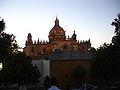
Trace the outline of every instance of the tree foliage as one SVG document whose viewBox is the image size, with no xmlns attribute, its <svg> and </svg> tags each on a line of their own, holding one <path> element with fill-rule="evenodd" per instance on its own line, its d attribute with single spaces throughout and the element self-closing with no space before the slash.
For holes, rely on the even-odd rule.
<svg viewBox="0 0 120 90">
<path fill-rule="evenodd" d="M 113 36 L 112 41 L 110 44 L 104 44 L 99 48 L 97 50 L 96 54 L 93 59 L 92 64 L 91 71 L 93 78 L 107 81 L 108 80 L 114 80 L 114 78 L 119 78 L 120 80 L 120 74 L 119 70 L 120 66 L 120 14 L 117 14 L 117 18 L 115 18 L 111 25 L 115 26 L 115 36 Z"/>
<path fill-rule="evenodd" d="M 0 61 L 4 61 L 3 62 L 8 60 L 12 54 L 12 53 L 16 52 L 16 51 L 18 47 L 17 42 L 16 44 L 15 36 L 12 34 L 8 34 L 4 32 L 5 27 L 5 23 L 3 19 L 1 20 L 0 21 Z"/>
<path fill-rule="evenodd" d="M 112 60 L 113 57 L 112 50 L 109 45 L 105 44 L 99 48 L 96 53 L 93 59 L 92 64 L 92 68 L 91 66 L 92 72 L 92 76 L 96 79 L 105 80 L 106 81 L 112 78 L 114 74 L 113 73 L 112 71 L 113 67 L 112 69 L 113 65 L 113 58 Z"/>
<path fill-rule="evenodd" d="M 114 20 L 111 25 L 114 26 L 115 26 L 115 35 L 112 39 L 112 45 L 113 43 L 115 47 L 120 47 L 120 13 L 118 14 L 117 15 L 117 16 Z"/>
<path fill-rule="evenodd" d="M 34 67 L 31 63 L 31 58 L 27 56 L 26 56 L 21 52 L 17 53 L 17 54 L 15 53 L 9 62 L 10 63 L 4 63 L 6 64 L 4 68 L 2 69 L 0 73 L 0 77 L 1 83 L 6 83 L 10 84 L 17 83 L 20 85 L 31 83 L 31 84 L 35 84 L 39 82 L 39 79 L 41 75 L 39 71 L 37 66 L 35 65 Z"/>
<path fill-rule="evenodd" d="M 115 26 L 115 35 L 112 39 L 112 46 L 114 54 L 114 69 L 115 67 L 114 71 L 115 75 L 118 75 L 116 76 L 120 78 L 120 74 L 119 70 L 120 66 L 120 13 L 118 14 L 117 15 L 117 16 L 114 20 L 111 25 Z"/>
<path fill-rule="evenodd" d="M 39 71 L 37 65 L 33 66 L 31 62 L 32 62 L 31 58 L 25 55 L 24 53 L 20 52 L 16 49 L 18 49 L 17 41 L 16 43 L 15 36 L 13 34 L 9 34 L 5 33 L 4 28 L 5 30 L 5 23 L 3 19 L 1 20 L 0 21 L 0 62 L 4 63 L 3 64 L 3 68 L 4 69 L 0 70 L 0 83 L 5 84 L 3 83 L 8 84 L 18 83 L 19 85 L 24 84 L 30 83 L 35 84 L 39 82 L 39 79 L 41 75 Z"/>
<path fill-rule="evenodd" d="M 74 72 L 74 76 L 79 79 L 83 79 L 85 76 L 86 71 L 83 67 L 83 66 L 80 65 L 76 67 Z"/>
<path fill-rule="evenodd" d="M 117 15 L 117 16 L 111 24 L 111 25 L 115 26 L 115 31 L 116 35 L 119 35 L 120 33 L 120 13 L 118 14 Z"/>
<path fill-rule="evenodd" d="M 0 21 L 0 32 L 1 34 L 4 30 L 5 28 L 5 23 L 3 19 L 1 20 Z M 1 18 L 0 17 L 0 19 L 1 19 Z"/>
</svg>

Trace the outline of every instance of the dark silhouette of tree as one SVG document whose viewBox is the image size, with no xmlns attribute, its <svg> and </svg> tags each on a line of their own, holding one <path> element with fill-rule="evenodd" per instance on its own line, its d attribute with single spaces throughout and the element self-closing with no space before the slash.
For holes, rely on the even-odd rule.
<svg viewBox="0 0 120 90">
<path fill-rule="evenodd" d="M 119 35 L 120 33 L 120 13 L 118 14 L 117 15 L 117 16 L 111 24 L 111 25 L 115 26 L 115 31 L 116 35 Z"/>
<path fill-rule="evenodd" d="M 8 34 L 4 32 L 5 27 L 5 23 L 3 19 L 1 20 L 0 21 L 0 61 L 3 62 L 9 61 L 7 60 L 11 57 L 12 53 L 16 52 L 18 47 L 17 42 L 16 44 L 15 36 L 12 34 Z"/>
<path fill-rule="evenodd" d="M 93 78 L 97 79 L 98 80 L 105 80 L 103 81 L 108 82 L 109 79 L 110 81 L 112 77 L 113 78 L 114 75 L 113 70 L 113 58 L 112 60 L 113 56 L 113 55 L 111 47 L 108 45 L 110 44 L 106 45 L 108 44 L 103 44 L 103 46 L 102 46 L 98 49 L 97 50 L 95 55 L 92 61 L 92 65 L 91 68 L 92 74 L 91 74 Z"/>
<path fill-rule="evenodd" d="M 39 81 L 39 79 L 41 75 L 37 67 L 38 66 L 33 66 L 31 62 L 32 62 L 31 58 L 25 55 L 24 53 L 20 52 L 16 49 L 18 49 L 17 41 L 16 43 L 15 36 L 13 34 L 9 34 L 5 33 L 4 28 L 5 30 L 5 23 L 3 19 L 1 20 L 0 21 L 0 62 L 4 63 L 3 64 L 3 68 L 0 71 L 0 85 L 1 83 L 3 84 L 7 84 L 9 85 L 14 83 L 18 83 L 20 85 L 29 83 L 34 84 L 38 83 Z"/>
<path fill-rule="evenodd" d="M 120 66 L 120 13 L 118 14 L 117 15 L 117 16 L 114 20 L 111 25 L 115 26 L 115 35 L 112 39 L 112 46 L 114 54 L 114 59 L 113 57 L 114 61 L 114 67 L 113 65 L 114 69 L 114 74 L 118 77 L 120 78 L 120 74 L 119 70 Z"/>
<path fill-rule="evenodd" d="M 5 27 L 5 23 L 3 19 L 1 21 L 0 19 L 0 33 L 2 33 L 4 31 Z M 1 16 L 0 18 L 1 19 Z"/>
<path fill-rule="evenodd" d="M 12 68 L 13 72 L 11 73 L 16 73 L 14 77 L 15 81 L 13 81 L 20 84 L 18 85 L 27 84 L 28 83 L 35 84 L 39 82 L 38 78 L 39 80 L 40 76 L 40 72 L 38 70 L 37 66 L 33 66 L 31 63 L 31 58 L 22 53 L 19 53 L 15 54 L 13 59 L 11 63 L 10 62 L 11 66 L 10 67 Z"/>
<path fill-rule="evenodd" d="M 114 44 L 114 46 L 119 47 L 120 43 L 120 13 L 118 14 L 117 15 L 117 16 L 114 20 L 111 25 L 114 26 L 115 26 L 115 35 L 112 39 L 112 44 Z"/>
<path fill-rule="evenodd" d="M 85 76 L 86 71 L 83 67 L 83 66 L 80 65 L 76 67 L 74 71 L 74 76 L 77 78 L 82 80 Z"/>
<path fill-rule="evenodd" d="M 9 66 L 9 62 L 11 61 L 8 61 L 12 58 L 12 54 L 16 52 L 17 52 L 17 50 L 18 46 L 16 42 L 15 37 L 13 34 L 9 34 L 5 33 L 5 23 L 3 19 L 2 18 L 2 21 L 0 17 L 0 63 L 4 64 L 3 65 L 3 68 L 0 72 L 0 83 L 1 85 L 2 81 L 6 83 L 7 82 L 12 78 L 8 78 L 7 75 L 10 74 L 9 69 L 11 68 L 6 68 Z M 5 68 L 7 71 L 4 71 Z M 5 74 L 2 73 L 3 71 L 4 73 Z M 5 77 L 7 78 L 4 78 Z"/>
<path fill-rule="evenodd" d="M 117 18 L 115 19 L 114 20 L 111 25 L 115 26 L 115 36 L 113 36 L 112 41 L 110 44 L 105 44 L 99 48 L 98 48 L 96 53 L 92 61 L 91 72 L 91 76 L 92 74 L 93 78 L 103 80 L 107 82 L 109 81 L 107 80 L 111 80 L 120 79 L 120 74 L 119 70 L 120 66 L 120 14 L 117 14 Z"/>
</svg>

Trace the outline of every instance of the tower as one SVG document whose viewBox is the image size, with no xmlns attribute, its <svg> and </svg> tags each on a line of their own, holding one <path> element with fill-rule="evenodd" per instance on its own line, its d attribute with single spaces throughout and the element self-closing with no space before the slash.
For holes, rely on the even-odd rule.
<svg viewBox="0 0 120 90">
<path fill-rule="evenodd" d="M 30 45 L 33 44 L 32 37 L 31 33 L 29 33 L 27 37 L 26 45 Z"/>
<path fill-rule="evenodd" d="M 75 34 L 73 34 L 71 39 L 74 40 L 76 40 L 76 36 L 78 35 L 76 35 L 74 30 L 74 33 Z"/>
</svg>

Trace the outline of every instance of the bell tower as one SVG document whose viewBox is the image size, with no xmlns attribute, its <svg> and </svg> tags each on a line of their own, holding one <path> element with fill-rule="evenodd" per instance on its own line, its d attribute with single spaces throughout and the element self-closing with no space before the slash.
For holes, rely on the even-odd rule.
<svg viewBox="0 0 120 90">
<path fill-rule="evenodd" d="M 73 34 L 71 39 L 76 41 L 76 38 L 77 34 L 76 36 L 75 32 L 74 30 L 74 34 Z"/>
</svg>

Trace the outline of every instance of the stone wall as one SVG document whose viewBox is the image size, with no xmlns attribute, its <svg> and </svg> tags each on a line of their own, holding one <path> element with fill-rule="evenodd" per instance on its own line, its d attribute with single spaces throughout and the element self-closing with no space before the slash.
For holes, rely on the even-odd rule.
<svg viewBox="0 0 120 90">
<path fill-rule="evenodd" d="M 54 52 L 49 54 L 49 60 L 80 60 L 91 59 L 93 56 L 95 52 L 91 51 L 62 51 L 58 49 L 59 50 L 57 50 Z"/>
</svg>

